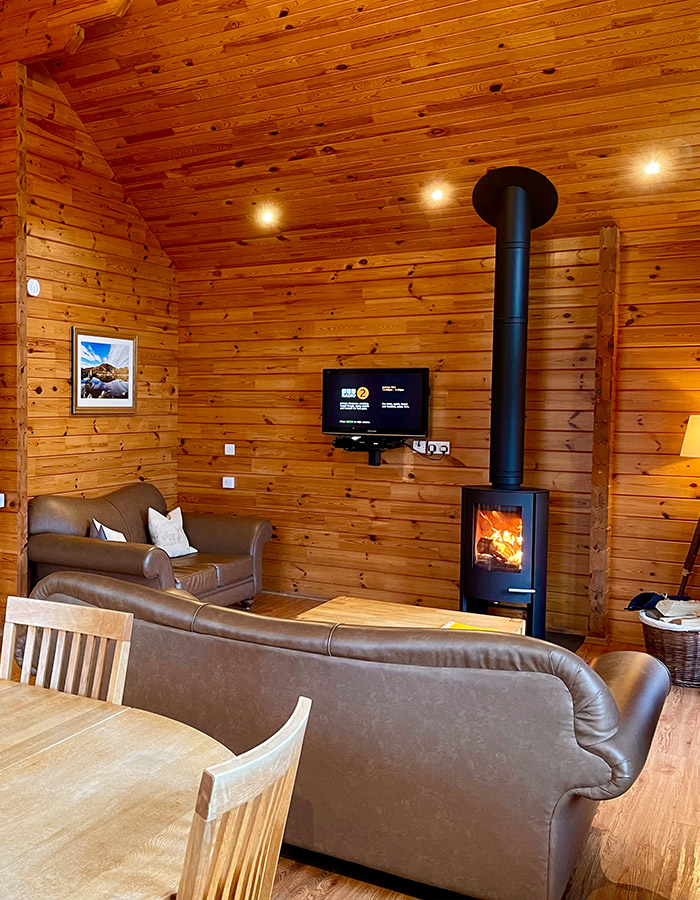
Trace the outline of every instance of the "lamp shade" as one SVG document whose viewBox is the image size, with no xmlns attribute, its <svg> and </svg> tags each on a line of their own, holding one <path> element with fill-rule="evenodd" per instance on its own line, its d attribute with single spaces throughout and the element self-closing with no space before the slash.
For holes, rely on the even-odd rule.
<svg viewBox="0 0 700 900">
<path fill-rule="evenodd" d="M 700 458 L 700 415 L 690 415 L 688 421 L 685 434 L 680 452 L 680 456 Z"/>
</svg>

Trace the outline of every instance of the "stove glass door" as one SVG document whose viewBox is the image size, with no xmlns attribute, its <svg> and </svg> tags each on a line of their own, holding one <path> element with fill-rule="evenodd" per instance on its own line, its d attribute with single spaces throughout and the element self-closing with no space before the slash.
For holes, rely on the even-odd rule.
<svg viewBox="0 0 700 900">
<path fill-rule="evenodd" d="M 523 559 L 523 518 L 521 506 L 474 504 L 474 549 L 473 562 L 476 567 L 491 571 L 514 572 L 521 572 Z"/>
</svg>

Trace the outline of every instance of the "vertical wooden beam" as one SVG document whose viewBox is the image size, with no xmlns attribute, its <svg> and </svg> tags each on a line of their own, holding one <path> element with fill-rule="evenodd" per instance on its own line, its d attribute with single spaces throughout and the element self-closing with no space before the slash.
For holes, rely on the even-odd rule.
<svg viewBox="0 0 700 900">
<path fill-rule="evenodd" d="M 17 582 L 16 593 L 24 597 L 28 591 L 27 542 L 28 534 L 28 445 L 27 422 L 28 396 L 27 368 L 27 149 L 25 96 L 27 87 L 27 74 L 25 65 L 17 65 L 17 87 L 18 95 L 17 118 L 17 212 L 15 321 L 16 335 L 14 362 L 16 377 L 17 470 L 16 477 L 17 558 L 16 571 Z"/>
<path fill-rule="evenodd" d="M 27 396 L 26 371 L 26 160 L 24 95 L 26 82 L 26 71 L 23 65 L 10 63 L 0 68 L 0 186 L 0 492 L 5 493 L 5 506 L 0 511 L 0 608 L 4 608 L 6 595 L 26 591 L 26 540 L 27 518 L 26 473 L 27 457 L 26 416 Z"/>
<path fill-rule="evenodd" d="M 601 228 L 599 247 L 599 281 L 597 315 L 597 327 L 591 497 L 589 608 L 589 632 L 592 636 L 605 637 L 607 630 L 608 583 L 610 563 L 611 508 L 610 500 L 613 471 L 614 432 L 616 389 L 617 347 L 620 281 L 620 233 L 616 224 Z"/>
</svg>

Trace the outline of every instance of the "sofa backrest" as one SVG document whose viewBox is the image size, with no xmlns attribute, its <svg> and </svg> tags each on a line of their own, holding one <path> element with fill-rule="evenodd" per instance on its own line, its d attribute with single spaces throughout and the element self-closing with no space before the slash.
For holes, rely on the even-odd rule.
<svg viewBox="0 0 700 900">
<path fill-rule="evenodd" d="M 614 700 L 600 676 L 577 656 L 563 648 L 531 638 L 514 635 L 434 629 L 365 627 L 272 618 L 200 602 L 186 592 L 178 590 L 164 591 L 117 581 L 106 577 L 71 572 L 50 574 L 36 586 L 31 595 L 46 599 L 59 595 L 100 607 L 132 612 L 137 620 L 188 631 L 205 636 L 336 658 L 404 666 L 471 669 L 551 675 L 563 682 L 572 697 L 575 738 L 582 748 L 590 748 L 614 735 L 619 723 L 619 713 Z"/>
<path fill-rule="evenodd" d="M 155 485 L 143 482 L 126 486 L 101 497 L 88 498 L 58 495 L 43 495 L 33 498 L 29 504 L 29 534 L 52 533 L 83 537 L 88 535 L 93 518 L 110 528 L 122 532 L 130 543 L 150 543 L 147 527 L 147 511 L 150 506 L 164 514 L 167 510 L 163 496 Z"/>
</svg>

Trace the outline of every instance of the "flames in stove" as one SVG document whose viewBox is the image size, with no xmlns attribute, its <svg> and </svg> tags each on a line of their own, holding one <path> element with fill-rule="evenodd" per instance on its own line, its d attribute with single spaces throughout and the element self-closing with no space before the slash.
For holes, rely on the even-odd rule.
<svg viewBox="0 0 700 900">
<path fill-rule="evenodd" d="M 518 572 L 522 570 L 523 548 L 523 520 L 521 507 L 491 507 L 477 506 L 475 510 L 475 564 L 480 567 L 494 570 Z"/>
</svg>

